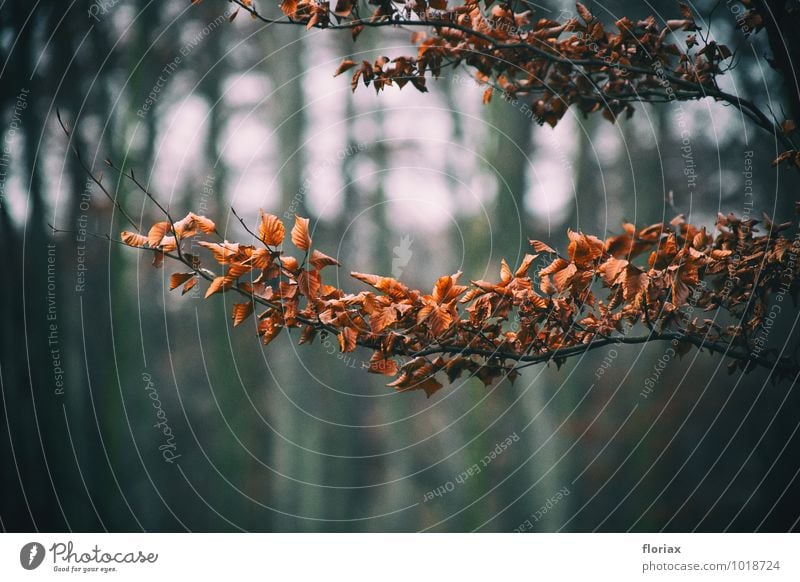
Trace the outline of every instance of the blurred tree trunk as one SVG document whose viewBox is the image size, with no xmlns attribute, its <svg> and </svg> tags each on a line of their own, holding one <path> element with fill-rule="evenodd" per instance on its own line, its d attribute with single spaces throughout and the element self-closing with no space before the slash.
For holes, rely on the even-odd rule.
<svg viewBox="0 0 800 582">
<path fill-rule="evenodd" d="M 800 60 L 800 8 L 796 1 L 776 0 L 753 0 L 753 5 L 762 15 L 772 53 L 770 63 L 775 68 L 780 71 L 784 79 L 783 93 L 785 99 L 789 104 L 786 116 L 795 120 L 800 119 L 800 82 L 797 65 Z"/>
</svg>

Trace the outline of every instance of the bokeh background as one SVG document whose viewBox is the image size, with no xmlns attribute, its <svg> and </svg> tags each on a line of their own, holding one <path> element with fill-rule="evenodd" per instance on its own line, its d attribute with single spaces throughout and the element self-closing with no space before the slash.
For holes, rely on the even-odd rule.
<svg viewBox="0 0 800 582">
<path fill-rule="evenodd" d="M 359 369 L 369 353 L 358 351 L 343 359 L 329 342 L 299 347 L 287 333 L 264 349 L 250 325 L 230 328 L 230 297 L 179 296 L 166 290 L 170 269 L 153 270 L 149 255 L 106 241 L 127 226 L 68 151 L 73 145 L 98 173 L 106 157 L 134 171 L 177 216 L 192 210 L 214 218 L 226 239 L 247 240 L 230 207 L 253 225 L 260 207 L 281 216 L 290 209 L 311 217 L 316 246 L 342 261 L 338 284 L 357 291 L 348 270 L 392 275 L 427 290 L 439 275 L 463 270 L 468 278 L 497 278 L 500 257 L 517 264 L 534 237 L 562 247 L 567 227 L 608 237 L 626 220 L 644 226 L 683 213 L 693 222 L 712 225 L 717 212 L 746 211 L 745 174 L 753 172 L 754 212 L 792 219 L 798 183 L 796 172 L 770 166 L 777 153 L 775 138 L 747 123 L 736 110 L 710 101 L 638 107 L 633 119 L 615 125 L 571 111 L 556 129 L 535 126 L 520 106 L 495 99 L 486 107 L 466 70 L 448 70 L 428 91 L 350 89 L 349 77 L 332 77 L 341 58 L 366 59 L 412 51 L 407 31 L 366 30 L 354 44 L 348 34 L 260 24 L 243 13 L 229 23 L 232 4 L 207 1 L 0 1 L 0 134 L 3 140 L 0 225 L 3 259 L 0 348 L 0 526 L 5 531 L 512 531 L 528 520 L 533 531 L 784 531 L 799 528 L 799 401 L 795 383 L 771 383 L 766 371 L 728 375 L 724 360 L 694 351 L 666 366 L 651 394 L 642 397 L 643 384 L 666 349 L 662 344 L 601 349 L 556 366 L 529 368 L 517 381 L 486 388 L 477 380 L 461 381 L 426 399 L 423 393 L 395 394 L 381 378 Z M 736 67 L 725 80 L 726 87 L 787 116 L 788 89 L 768 65 L 765 38 L 743 38 L 735 29 L 734 3 L 698 1 L 691 6 L 702 16 L 719 4 L 711 20 L 713 37 L 736 48 Z M 673 2 L 608 1 L 589 5 L 605 21 L 654 13 L 665 20 L 678 12 Z M 107 169 L 103 181 L 135 218 L 149 224 L 160 218 L 154 206 Z M 785 310 L 770 340 L 796 348 L 797 313 Z M 696 187 L 691 192 L 678 121 L 686 115 Z M 574 4 L 556 1 L 528 3 L 542 18 L 575 11 Z M 512 443 L 486 465 L 480 462 L 508 437 Z M 70 142 L 59 127 L 56 111 L 74 131 Z M 477 463 L 482 470 L 466 479 L 455 479 Z M 167 423 L 173 436 L 168 444 L 157 422 Z"/>
</svg>

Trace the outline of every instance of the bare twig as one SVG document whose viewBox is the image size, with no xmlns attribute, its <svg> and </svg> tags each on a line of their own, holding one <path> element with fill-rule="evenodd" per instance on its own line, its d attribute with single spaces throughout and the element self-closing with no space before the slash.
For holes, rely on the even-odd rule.
<svg viewBox="0 0 800 582">
<path fill-rule="evenodd" d="M 58 122 L 68 139 L 68 144 L 82 168 L 92 182 L 98 186 L 104 194 L 130 225 L 138 231 L 141 231 L 141 227 L 132 219 L 118 201 L 116 197 L 111 194 L 102 183 L 101 179 L 95 176 L 90 167 L 86 164 L 77 148 L 72 141 L 72 131 L 68 129 L 61 117 L 59 110 L 57 108 L 56 113 Z"/>
</svg>

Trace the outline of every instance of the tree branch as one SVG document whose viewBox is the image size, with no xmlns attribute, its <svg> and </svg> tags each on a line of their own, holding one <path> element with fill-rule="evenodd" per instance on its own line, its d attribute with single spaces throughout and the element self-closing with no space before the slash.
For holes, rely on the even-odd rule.
<svg viewBox="0 0 800 582">
<path fill-rule="evenodd" d="M 553 46 L 543 40 L 529 35 L 538 45 L 527 42 L 503 42 L 488 34 L 450 19 L 445 20 L 427 17 L 427 12 L 416 19 L 402 17 L 400 8 L 395 7 L 396 12 L 389 18 L 370 19 L 356 18 L 333 24 L 326 21 L 315 23 L 309 27 L 332 30 L 356 30 L 362 28 L 402 27 L 457 31 L 476 41 L 481 41 L 485 46 L 463 46 L 458 50 L 476 56 L 483 56 L 495 61 L 514 62 L 513 56 L 502 56 L 494 53 L 527 53 L 542 60 L 568 67 L 591 84 L 596 92 L 595 99 L 605 104 L 614 99 L 626 99 L 630 101 L 647 103 L 651 102 L 649 91 L 639 91 L 629 95 L 602 92 L 592 78 L 592 72 L 603 72 L 609 68 L 609 62 L 601 59 L 572 58 L 558 54 Z M 721 90 L 713 84 L 705 84 L 688 80 L 662 69 L 659 74 L 652 65 L 657 62 L 657 55 L 649 55 L 650 63 L 641 62 L 624 65 L 625 71 L 653 79 L 665 79 L 675 88 L 684 89 L 674 93 L 678 101 L 698 100 L 709 97 L 736 107 L 757 126 L 770 133 L 788 150 L 797 149 L 793 142 L 770 117 L 753 102 Z M 276 19 L 267 17 L 260 13 L 252 3 L 246 0 L 231 0 L 257 20 L 270 24 L 309 26 L 307 21 L 288 18 Z M 590 97 L 584 93 L 581 97 Z"/>
</svg>

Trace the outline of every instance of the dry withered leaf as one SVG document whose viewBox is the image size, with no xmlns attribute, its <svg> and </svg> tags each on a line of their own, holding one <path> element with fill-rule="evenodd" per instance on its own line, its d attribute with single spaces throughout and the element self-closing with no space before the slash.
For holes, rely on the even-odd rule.
<svg viewBox="0 0 800 582">
<path fill-rule="evenodd" d="M 296 216 L 295 220 L 295 224 L 291 232 L 291 238 L 294 245 L 298 248 L 304 251 L 308 251 L 311 245 L 312 241 L 309 234 L 309 219 Z"/>
<path fill-rule="evenodd" d="M 266 214 L 259 210 L 260 216 L 258 232 L 259 238 L 265 245 L 272 246 L 278 246 L 283 242 L 285 235 L 285 228 L 281 220 L 276 216 L 272 214 Z"/>
</svg>

